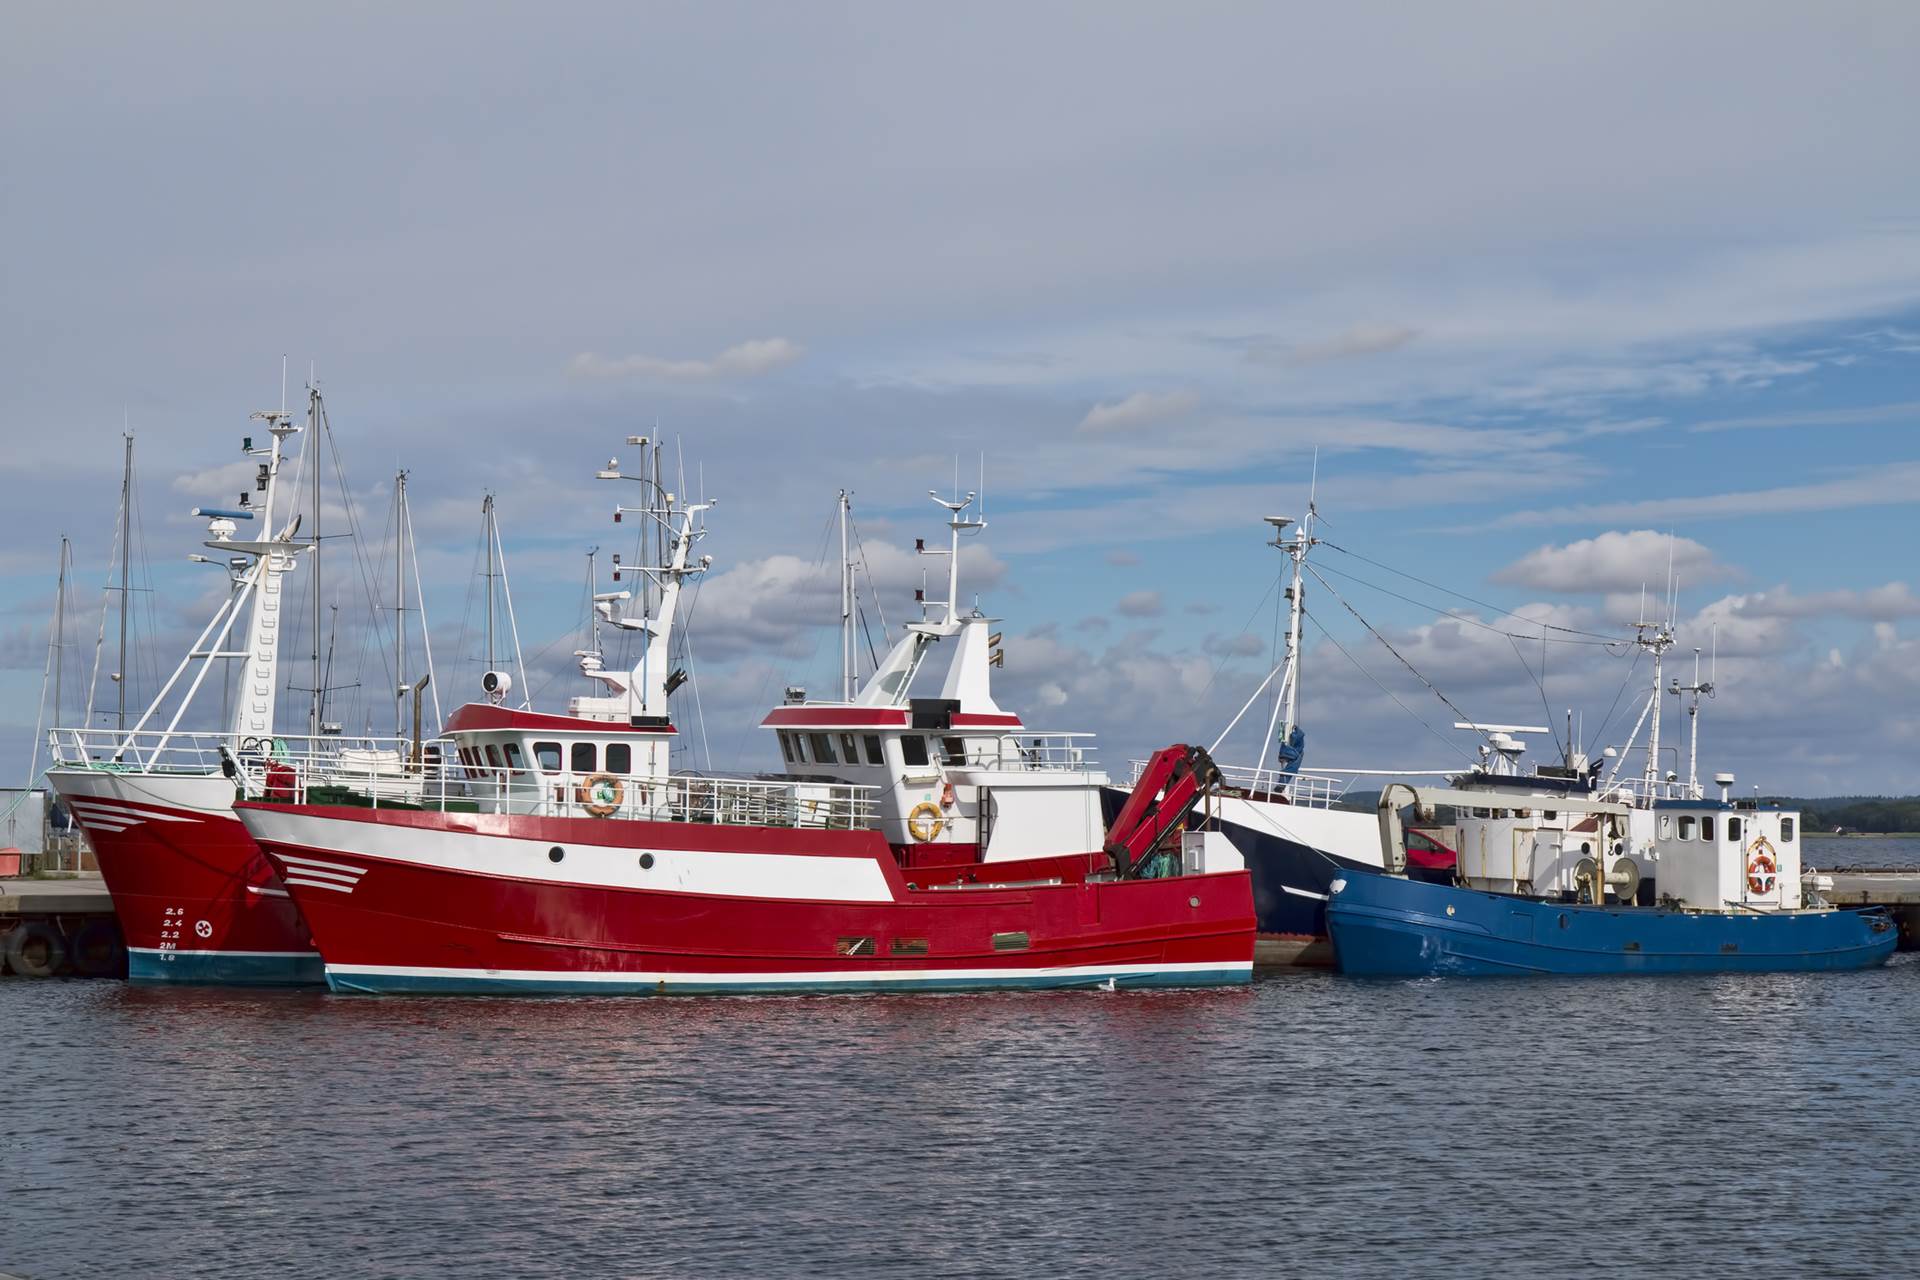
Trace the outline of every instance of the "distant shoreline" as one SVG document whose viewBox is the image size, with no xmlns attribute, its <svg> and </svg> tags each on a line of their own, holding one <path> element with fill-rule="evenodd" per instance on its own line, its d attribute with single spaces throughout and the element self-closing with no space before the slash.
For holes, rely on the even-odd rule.
<svg viewBox="0 0 1920 1280">
<path fill-rule="evenodd" d="M 1920 839 L 1920 832 L 1844 832 L 1840 833 L 1808 831 L 1805 836 L 1810 839 L 1816 838 L 1833 839 Z"/>
</svg>

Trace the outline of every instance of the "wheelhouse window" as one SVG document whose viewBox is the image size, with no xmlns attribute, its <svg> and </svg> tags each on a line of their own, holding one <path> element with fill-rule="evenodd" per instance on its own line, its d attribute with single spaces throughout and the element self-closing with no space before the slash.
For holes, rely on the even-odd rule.
<svg viewBox="0 0 1920 1280">
<path fill-rule="evenodd" d="M 510 742 L 504 745 L 503 754 L 507 768 L 517 773 L 524 771 L 524 760 L 519 744 Z"/>
<path fill-rule="evenodd" d="M 848 733 L 841 733 L 839 737 L 841 759 L 850 764 L 856 764 L 860 763 L 860 758 L 855 735 Z"/>
<path fill-rule="evenodd" d="M 1794 840 L 1795 820 L 1791 817 L 1782 817 L 1780 821 L 1780 838 L 1783 843 L 1790 843 Z"/>
<path fill-rule="evenodd" d="M 790 736 L 784 731 L 777 734 L 783 758 L 788 763 L 792 763 L 795 757 Z"/>
<path fill-rule="evenodd" d="M 807 752 L 807 735 L 795 732 L 792 736 L 793 748 L 793 759 L 800 763 L 807 763 L 809 758 Z"/>
<path fill-rule="evenodd" d="M 903 760 L 907 766 L 926 766 L 929 762 L 925 737 L 918 735 L 904 735 L 900 738 Z"/>
<path fill-rule="evenodd" d="M 573 773 L 594 773 L 597 768 L 597 744 L 590 742 L 574 742 L 570 749 L 570 768 Z"/>
<path fill-rule="evenodd" d="M 557 773 L 561 770 L 562 750 L 558 742 L 534 742 L 533 747 L 534 756 L 538 769 L 548 773 Z"/>
<path fill-rule="evenodd" d="M 1726 834 L 1729 841 L 1740 841 L 1742 833 L 1742 824 L 1740 819 L 1736 817 L 1728 817 L 1726 827 Z"/>
<path fill-rule="evenodd" d="M 964 763 L 965 757 L 965 745 L 963 739 L 956 737 L 947 737 L 942 739 L 942 747 L 944 756 L 949 763 L 958 764 Z"/>
<path fill-rule="evenodd" d="M 502 769 L 502 761 L 497 747 L 493 744 L 486 744 L 485 750 L 488 766 L 495 770 Z"/>
<path fill-rule="evenodd" d="M 879 767 L 885 763 L 880 736 L 873 734 L 868 734 L 863 737 L 867 764 Z"/>
<path fill-rule="evenodd" d="M 631 773 L 631 745 L 627 743 L 609 743 L 606 748 L 605 757 L 606 771 L 613 774 L 626 775 Z"/>
<path fill-rule="evenodd" d="M 809 735 L 816 763 L 829 764 L 836 762 L 830 733 L 814 733 Z"/>
<path fill-rule="evenodd" d="M 1678 820 L 1678 838 L 1684 840 L 1694 838 L 1694 831 L 1695 819 L 1691 816 L 1681 816 Z"/>
<path fill-rule="evenodd" d="M 1701 821 L 1701 840 L 1706 841 L 1712 841 L 1715 837 L 1715 823 L 1713 818 L 1709 816 L 1702 816 Z"/>
</svg>

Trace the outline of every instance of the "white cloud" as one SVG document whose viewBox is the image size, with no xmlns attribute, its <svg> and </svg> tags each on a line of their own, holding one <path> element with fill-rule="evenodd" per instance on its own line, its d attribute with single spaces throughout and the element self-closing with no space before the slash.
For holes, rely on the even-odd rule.
<svg viewBox="0 0 1920 1280">
<path fill-rule="evenodd" d="M 1901 505 L 1920 501 L 1920 462 L 1897 462 L 1875 467 L 1854 469 L 1834 479 L 1758 490 L 1582 505 L 1511 513 L 1494 521 L 1497 526 L 1513 526 L 1640 521 L 1671 522 L 1815 511 L 1864 506 Z"/>
<path fill-rule="evenodd" d="M 1632 591 L 1647 584 L 1663 595 L 1669 568 L 1682 585 L 1696 585 L 1730 576 L 1706 546 L 1689 538 L 1674 537 L 1652 530 L 1608 531 L 1560 546 L 1543 545 L 1491 576 L 1495 582 L 1569 594 L 1600 594 Z"/>
<path fill-rule="evenodd" d="M 1398 325 L 1367 324 L 1354 327 L 1328 340 L 1290 346 L 1263 344 L 1249 349 L 1248 358 L 1256 362 L 1298 368 L 1338 360 L 1393 351 L 1415 340 L 1420 334 L 1419 329 Z"/>
<path fill-rule="evenodd" d="M 1122 597 L 1115 606 L 1115 611 L 1122 616 L 1136 618 L 1159 617 L 1163 611 L 1162 599 L 1159 592 L 1151 590 L 1142 590 L 1130 593 Z"/>
<path fill-rule="evenodd" d="M 1128 431 L 1160 424 L 1191 414 L 1200 405 L 1199 397 L 1190 391 L 1155 392 L 1139 391 L 1118 402 L 1096 404 L 1078 425 L 1082 432 Z"/>
<path fill-rule="evenodd" d="M 609 359 L 592 352 L 581 352 L 569 363 L 569 373 L 577 377 L 616 377 L 637 376 L 679 381 L 706 381 L 760 376 L 794 363 L 805 353 L 801 345 L 783 337 L 744 341 L 728 348 L 709 360 L 671 359 L 641 354 Z"/>
</svg>

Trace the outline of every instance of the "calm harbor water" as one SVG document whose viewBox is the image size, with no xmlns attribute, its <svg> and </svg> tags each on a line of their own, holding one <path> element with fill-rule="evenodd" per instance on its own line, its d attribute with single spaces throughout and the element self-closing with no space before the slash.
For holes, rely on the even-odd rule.
<svg viewBox="0 0 1920 1280">
<path fill-rule="evenodd" d="M 0 1273 L 59 1276 L 562 1276 L 1355 1274 L 1906 1275 L 1920 1218 L 1914 1199 L 1910 1116 L 1920 1103 L 1920 954 L 1863 975 L 1384 982 L 1305 972 L 1264 975 L 1250 989 L 1206 992 L 547 1001 L 350 998 L 316 993 L 134 988 L 115 982 L 0 980 Z"/>
</svg>

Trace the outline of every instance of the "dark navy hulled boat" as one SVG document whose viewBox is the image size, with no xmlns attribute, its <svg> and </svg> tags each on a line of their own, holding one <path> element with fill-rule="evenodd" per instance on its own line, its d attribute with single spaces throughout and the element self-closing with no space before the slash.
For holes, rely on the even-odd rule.
<svg viewBox="0 0 1920 1280">
<path fill-rule="evenodd" d="M 1659 868 L 1659 902 L 1633 906 L 1641 881 L 1639 864 L 1625 853 L 1631 807 L 1623 802 L 1555 797 L 1553 820 L 1579 815 L 1582 858 L 1569 869 L 1573 891 L 1530 894 L 1478 884 L 1434 884 L 1387 872 L 1345 871 L 1331 881 L 1327 915 L 1337 966 L 1344 973 L 1386 976 L 1852 970 L 1883 964 L 1895 948 L 1899 933 L 1884 909 L 1847 910 L 1802 904 L 1797 812 L 1698 799 L 1656 802 L 1651 811 L 1655 833 L 1647 853 Z M 1394 870 L 1407 865 L 1398 806 L 1486 801 L 1485 792 L 1392 787 L 1382 794 L 1379 814 L 1385 866 Z M 1555 883 L 1540 870 L 1558 875 L 1561 828 L 1551 828 L 1543 844 L 1529 826 L 1527 840 L 1515 840 L 1506 883 Z M 1497 820 L 1515 824 L 1547 821 L 1545 810 L 1513 809 Z"/>
</svg>

